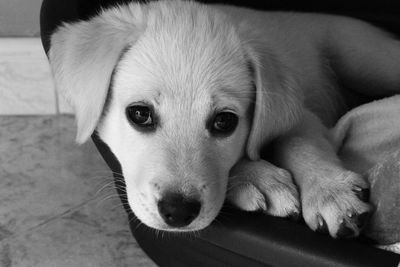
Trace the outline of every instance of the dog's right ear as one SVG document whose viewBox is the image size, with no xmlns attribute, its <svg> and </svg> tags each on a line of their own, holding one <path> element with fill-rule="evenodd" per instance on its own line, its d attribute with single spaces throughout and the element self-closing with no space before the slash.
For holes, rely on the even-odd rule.
<svg viewBox="0 0 400 267">
<path fill-rule="evenodd" d="M 275 52 L 273 47 L 268 46 L 258 35 L 251 30 L 244 28 L 244 24 L 242 31 L 243 45 L 254 84 L 255 90 L 253 119 L 248 138 L 246 152 L 249 159 L 257 161 L 260 157 L 260 151 L 265 145 L 278 136 L 288 131 L 298 123 L 302 113 L 302 110 L 300 90 L 293 74 L 289 68 L 285 65 L 283 58 Z"/>
<path fill-rule="evenodd" d="M 57 89 L 73 107 L 77 123 L 77 132 L 76 141 L 81 144 L 88 139 L 95 129 L 102 113 L 111 81 L 113 72 L 123 52 L 136 41 L 142 30 L 143 18 L 142 6 L 138 4 L 132 4 L 125 6 L 108 9 L 103 11 L 88 21 L 82 21 L 70 24 L 64 24 L 51 36 L 51 48 L 49 54 L 49 59 Z"/>
</svg>

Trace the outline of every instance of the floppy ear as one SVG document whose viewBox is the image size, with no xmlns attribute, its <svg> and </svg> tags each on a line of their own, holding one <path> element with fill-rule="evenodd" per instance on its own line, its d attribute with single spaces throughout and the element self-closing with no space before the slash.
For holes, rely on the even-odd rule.
<svg viewBox="0 0 400 267">
<path fill-rule="evenodd" d="M 110 84 L 113 72 L 124 50 L 134 43 L 139 35 L 142 22 L 142 9 L 138 3 L 104 10 L 96 16 L 89 20 L 70 24 L 64 24 L 51 36 L 51 48 L 49 54 L 49 59 L 57 89 L 73 107 L 77 123 L 77 132 L 76 141 L 81 144 L 88 139 L 95 129 L 102 113 Z"/>
<path fill-rule="evenodd" d="M 279 57 L 273 50 L 269 50 L 264 43 L 253 37 L 245 43 L 245 50 L 249 61 L 250 69 L 252 73 L 255 87 L 255 97 L 253 119 L 247 143 L 247 156 L 252 160 L 258 160 L 260 157 L 260 151 L 264 145 L 279 135 L 288 131 L 300 120 L 302 109 L 300 91 L 294 77 Z"/>
</svg>

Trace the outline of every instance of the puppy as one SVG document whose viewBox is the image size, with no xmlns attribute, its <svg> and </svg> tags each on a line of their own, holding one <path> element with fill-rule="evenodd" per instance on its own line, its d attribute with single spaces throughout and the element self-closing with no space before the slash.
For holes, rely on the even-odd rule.
<svg viewBox="0 0 400 267">
<path fill-rule="evenodd" d="M 121 163 L 129 205 L 140 220 L 150 227 L 170 231 L 193 231 L 207 227 L 217 215 L 226 198 L 240 208 L 249 211 L 261 210 L 268 214 L 283 217 L 297 216 L 301 212 L 310 229 L 328 232 L 333 237 L 349 237 L 358 235 L 364 221 L 370 211 L 367 201 L 368 185 L 361 175 L 345 169 L 337 156 L 327 130 L 347 108 L 343 94 L 349 87 L 363 95 L 380 96 L 397 93 L 400 88 L 400 43 L 384 32 L 364 22 L 345 17 L 302 13 L 264 12 L 224 5 L 207 5 L 183 1 L 160 1 L 143 4 L 132 3 L 103 10 L 90 20 L 62 25 L 51 37 L 50 60 L 57 88 L 68 100 L 75 110 L 77 125 L 77 143 L 83 143 L 96 130 Z M 260 158 L 260 151 L 265 148 L 273 150 L 274 165 Z M 273 140 L 273 147 L 268 146 Z"/>
</svg>

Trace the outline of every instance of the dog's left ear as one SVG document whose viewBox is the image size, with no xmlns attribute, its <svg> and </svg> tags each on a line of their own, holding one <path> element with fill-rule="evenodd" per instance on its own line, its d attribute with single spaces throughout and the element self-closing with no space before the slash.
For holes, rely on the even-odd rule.
<svg viewBox="0 0 400 267">
<path fill-rule="evenodd" d="M 73 107 L 77 124 L 77 132 L 76 141 L 81 144 L 88 139 L 95 129 L 102 113 L 111 81 L 113 72 L 124 50 L 134 43 L 138 38 L 141 28 L 143 17 L 141 6 L 135 3 L 125 7 L 116 7 L 102 11 L 100 14 L 88 20 L 69 24 L 67 23 L 58 28 L 56 32 L 51 36 L 51 48 L 49 54 L 49 59 L 57 89 Z"/>
<path fill-rule="evenodd" d="M 243 43 L 249 66 L 255 87 L 255 97 L 253 119 L 247 143 L 247 156 L 252 160 L 258 160 L 260 157 L 260 152 L 263 146 L 264 146 L 275 137 L 288 131 L 298 123 L 302 112 L 301 97 L 299 88 L 294 76 L 288 67 L 284 65 L 284 60 L 271 47 L 267 47 L 267 44 L 253 35 L 247 38 Z M 246 31 L 247 35 L 251 31 Z"/>
</svg>

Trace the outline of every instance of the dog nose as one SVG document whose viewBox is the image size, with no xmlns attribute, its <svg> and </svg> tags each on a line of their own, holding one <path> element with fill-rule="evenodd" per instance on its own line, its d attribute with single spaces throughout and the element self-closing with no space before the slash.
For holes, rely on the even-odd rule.
<svg viewBox="0 0 400 267">
<path fill-rule="evenodd" d="M 160 214 L 163 219 L 169 226 L 176 227 L 183 227 L 189 225 L 198 215 L 200 211 L 201 205 L 200 201 L 196 199 L 185 198 L 183 195 L 176 193 L 167 193 L 158 203 L 158 209 Z"/>
</svg>

